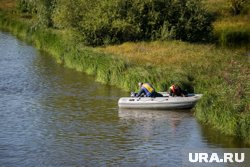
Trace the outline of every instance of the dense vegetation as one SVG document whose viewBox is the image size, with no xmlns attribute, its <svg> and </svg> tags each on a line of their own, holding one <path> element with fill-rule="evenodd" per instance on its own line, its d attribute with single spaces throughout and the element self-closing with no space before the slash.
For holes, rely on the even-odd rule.
<svg viewBox="0 0 250 167">
<path fill-rule="evenodd" d="M 241 138 L 250 143 L 250 110 L 249 43 L 250 31 L 249 2 L 242 0 L 238 0 L 239 5 L 234 5 L 236 1 L 208 0 L 202 2 L 170 0 L 162 1 L 142 1 L 136 0 L 132 1 L 116 1 L 106 0 L 102 1 L 74 0 L 56 0 L 52 1 L 40 0 L 19 0 L 17 6 L 19 13 L 12 7 L 9 12 L 0 14 L 0 28 L 6 28 L 23 39 L 32 43 L 37 47 L 51 53 L 60 62 L 69 67 L 95 75 L 98 81 L 118 86 L 127 90 L 136 90 L 138 80 L 151 82 L 159 90 L 166 90 L 166 86 L 170 84 L 171 80 L 177 81 L 184 89 L 205 94 L 196 108 L 195 115 L 201 121 L 208 124 L 226 134 L 234 135 Z M 169 15 L 162 15 L 165 5 L 153 6 L 162 2 L 173 5 L 173 16 L 170 10 L 166 11 Z M 225 46 L 241 43 L 241 47 L 236 49 L 228 48 L 221 48 L 213 44 L 213 40 Z M 86 45 L 96 45 L 122 42 L 127 40 L 136 42 L 129 42 L 118 45 L 110 45 L 99 47 L 86 47 Z M 210 41 L 209 44 L 192 44 L 178 40 L 168 40 L 170 39 L 180 39 L 193 42 Z M 188 17 L 183 17 L 191 11 L 192 15 Z M 131 5 L 129 9 L 125 9 L 125 5 Z M 235 7 L 240 12 L 233 12 Z M 199 25 L 204 28 L 196 30 Z M 188 26 L 189 20 L 193 25 Z M 212 24 L 215 29 L 210 29 Z M 204 32 L 199 35 L 199 31 Z M 138 40 L 147 40 L 141 42 Z"/>
<path fill-rule="evenodd" d="M 62 29 L 72 29 L 77 36 L 79 41 L 83 41 L 87 45 L 98 45 L 116 43 L 120 43 L 126 41 L 155 40 L 156 39 L 179 39 L 192 42 L 209 41 L 212 29 L 211 22 L 212 20 L 210 15 L 203 9 L 199 0 L 132 0 L 48 0 L 18 0 L 18 9 L 22 12 L 29 13 L 38 17 L 38 22 L 36 22 L 42 26 L 51 27 Z"/>
<path fill-rule="evenodd" d="M 237 24 L 238 20 L 228 20 L 225 27 L 220 22 L 219 26 L 215 25 L 215 30 L 213 31 L 212 23 L 221 13 L 213 10 L 219 6 L 223 12 L 235 16 L 239 15 L 247 11 L 249 3 L 245 0 L 236 0 L 216 1 L 210 0 L 206 1 L 196 0 L 91 0 L 17 0 L 17 8 L 21 13 L 30 15 L 36 19 L 33 27 L 51 27 L 59 29 L 70 30 L 71 35 L 74 37 L 75 42 L 82 42 L 86 45 L 97 46 L 97 45 L 121 43 L 127 41 L 158 40 L 165 40 L 174 39 L 192 42 L 208 42 L 215 41 L 221 45 L 239 45 L 250 42 L 250 28 L 243 27 L 241 23 Z M 212 6 L 213 13 L 207 9 Z M 221 8 L 221 2 L 227 6 Z M 204 3 L 210 3 L 214 5 L 205 5 Z"/>
</svg>

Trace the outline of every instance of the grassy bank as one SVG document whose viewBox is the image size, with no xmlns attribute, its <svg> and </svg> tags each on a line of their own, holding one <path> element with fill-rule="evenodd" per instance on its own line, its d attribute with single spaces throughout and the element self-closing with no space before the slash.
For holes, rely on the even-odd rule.
<svg viewBox="0 0 250 167">
<path fill-rule="evenodd" d="M 241 11 L 241 14 L 233 16 L 230 12 L 230 5 L 229 1 L 221 0 L 204 0 L 204 4 L 209 12 L 212 13 L 215 19 L 213 23 L 213 34 L 217 44 L 221 46 L 234 47 L 240 47 L 248 45 L 248 49 L 249 48 L 250 42 L 250 4 L 248 0 L 248 2 L 244 4 L 244 6 Z M 234 2 L 238 2 L 240 1 L 236 1 Z"/>
<path fill-rule="evenodd" d="M 53 29 L 41 29 L 33 26 L 32 19 L 21 18 L 14 14 L 7 13 L 2 11 L 0 14 L 0 29 L 8 31 L 22 39 L 32 44 L 39 49 L 45 50 L 53 55 L 59 63 L 63 63 L 65 66 L 94 75 L 98 81 L 116 86 L 124 89 L 130 91 L 136 90 L 138 81 L 151 82 L 158 91 L 165 91 L 172 81 L 178 82 L 181 86 L 189 91 L 194 91 L 205 95 L 196 107 L 195 112 L 196 117 L 202 122 L 211 126 L 225 134 L 234 135 L 240 137 L 250 144 L 250 82 L 249 75 L 250 63 L 249 52 L 247 48 L 239 49 L 235 49 L 219 48 L 211 44 L 191 44 L 178 41 L 165 41 L 126 43 L 119 45 L 94 48 L 86 47 L 75 43 L 71 40 L 70 31 L 61 31 Z"/>
<path fill-rule="evenodd" d="M 10 32 L 19 38 L 27 42 L 33 44 L 37 48 L 48 52 L 55 57 L 58 62 L 61 63 L 70 68 L 73 68 L 79 71 L 83 71 L 89 74 L 95 75 L 97 80 L 101 82 L 113 85 L 117 85 L 125 90 L 129 90 L 136 89 L 138 80 L 146 80 L 146 78 L 155 78 L 150 75 L 151 71 L 161 72 L 157 74 L 164 76 L 167 74 L 167 70 L 162 70 L 154 66 L 149 66 L 147 65 L 139 67 L 135 63 L 127 61 L 121 57 L 117 57 L 113 56 L 103 53 L 94 51 L 93 48 L 87 47 L 80 44 L 73 43 L 70 39 L 69 32 L 66 32 L 49 29 L 33 29 L 32 22 L 29 20 L 13 17 L 13 15 L 9 16 L 2 12 L 0 15 L 0 28 Z M 165 85 L 160 85 L 155 87 L 162 90 Z"/>
<path fill-rule="evenodd" d="M 250 102 L 249 68 L 250 70 L 249 57 L 245 49 L 239 50 L 241 49 L 234 50 L 218 48 L 213 45 L 194 45 L 176 41 L 174 42 L 132 43 L 127 43 L 117 46 L 108 46 L 104 48 L 97 48 L 96 50 L 100 52 L 105 52 L 111 54 L 115 54 L 128 60 L 126 61 L 135 62 L 141 67 L 145 62 L 149 65 L 156 65 L 163 68 L 168 71 L 164 77 L 166 83 L 171 79 L 175 78 L 181 82 L 183 87 L 188 86 L 186 83 L 190 84 L 194 86 L 195 92 L 199 92 L 204 94 L 204 96 L 196 108 L 195 113 L 196 117 L 202 122 L 207 124 L 217 129 L 226 134 L 235 135 L 243 138 L 249 142 L 250 122 Z"/>
</svg>

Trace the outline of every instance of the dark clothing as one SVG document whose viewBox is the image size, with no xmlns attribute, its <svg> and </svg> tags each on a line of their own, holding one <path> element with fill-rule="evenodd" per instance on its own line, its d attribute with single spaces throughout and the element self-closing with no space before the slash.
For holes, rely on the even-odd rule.
<svg viewBox="0 0 250 167">
<path fill-rule="evenodd" d="M 155 92 L 154 97 L 163 97 L 163 95 L 157 92 Z"/>
<path fill-rule="evenodd" d="M 150 97 L 163 97 L 163 95 L 157 92 L 156 92 Z M 138 95 L 138 93 L 132 92 L 131 93 L 130 97 L 136 97 L 140 97 L 136 95 Z M 144 96 L 144 93 L 143 93 L 139 96 Z"/>
</svg>

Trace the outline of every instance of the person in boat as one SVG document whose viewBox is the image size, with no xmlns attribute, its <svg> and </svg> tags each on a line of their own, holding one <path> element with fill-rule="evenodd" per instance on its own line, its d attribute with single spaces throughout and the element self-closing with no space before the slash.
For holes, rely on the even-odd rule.
<svg viewBox="0 0 250 167">
<path fill-rule="evenodd" d="M 188 93 L 185 91 L 181 89 L 181 87 L 175 84 L 172 84 L 169 88 L 169 92 L 170 96 L 184 96 L 182 97 L 187 96 Z"/>
<path fill-rule="evenodd" d="M 143 94 L 147 96 L 145 97 L 155 97 L 156 95 L 155 89 L 153 87 L 150 83 L 145 83 L 139 82 L 138 85 L 140 89 L 141 90 L 137 93 L 139 94 L 136 94 L 136 97 L 139 97 L 143 95 Z"/>
</svg>

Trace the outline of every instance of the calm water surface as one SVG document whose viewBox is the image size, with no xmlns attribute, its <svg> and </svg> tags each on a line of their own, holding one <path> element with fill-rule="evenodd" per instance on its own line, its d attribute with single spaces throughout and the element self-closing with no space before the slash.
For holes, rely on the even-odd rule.
<svg viewBox="0 0 250 167">
<path fill-rule="evenodd" d="M 182 158 L 181 153 L 183 149 L 202 148 L 207 149 L 214 148 L 245 147 L 240 142 L 233 138 L 223 136 L 200 125 L 195 119 L 190 112 L 158 111 L 119 111 L 117 105 L 119 97 L 128 95 L 128 92 L 124 92 L 119 89 L 95 82 L 93 77 L 84 74 L 64 67 L 58 64 L 48 55 L 37 50 L 6 33 L 0 33 L 0 148 L 0 166 L 122 166 L 182 166 Z"/>
</svg>

